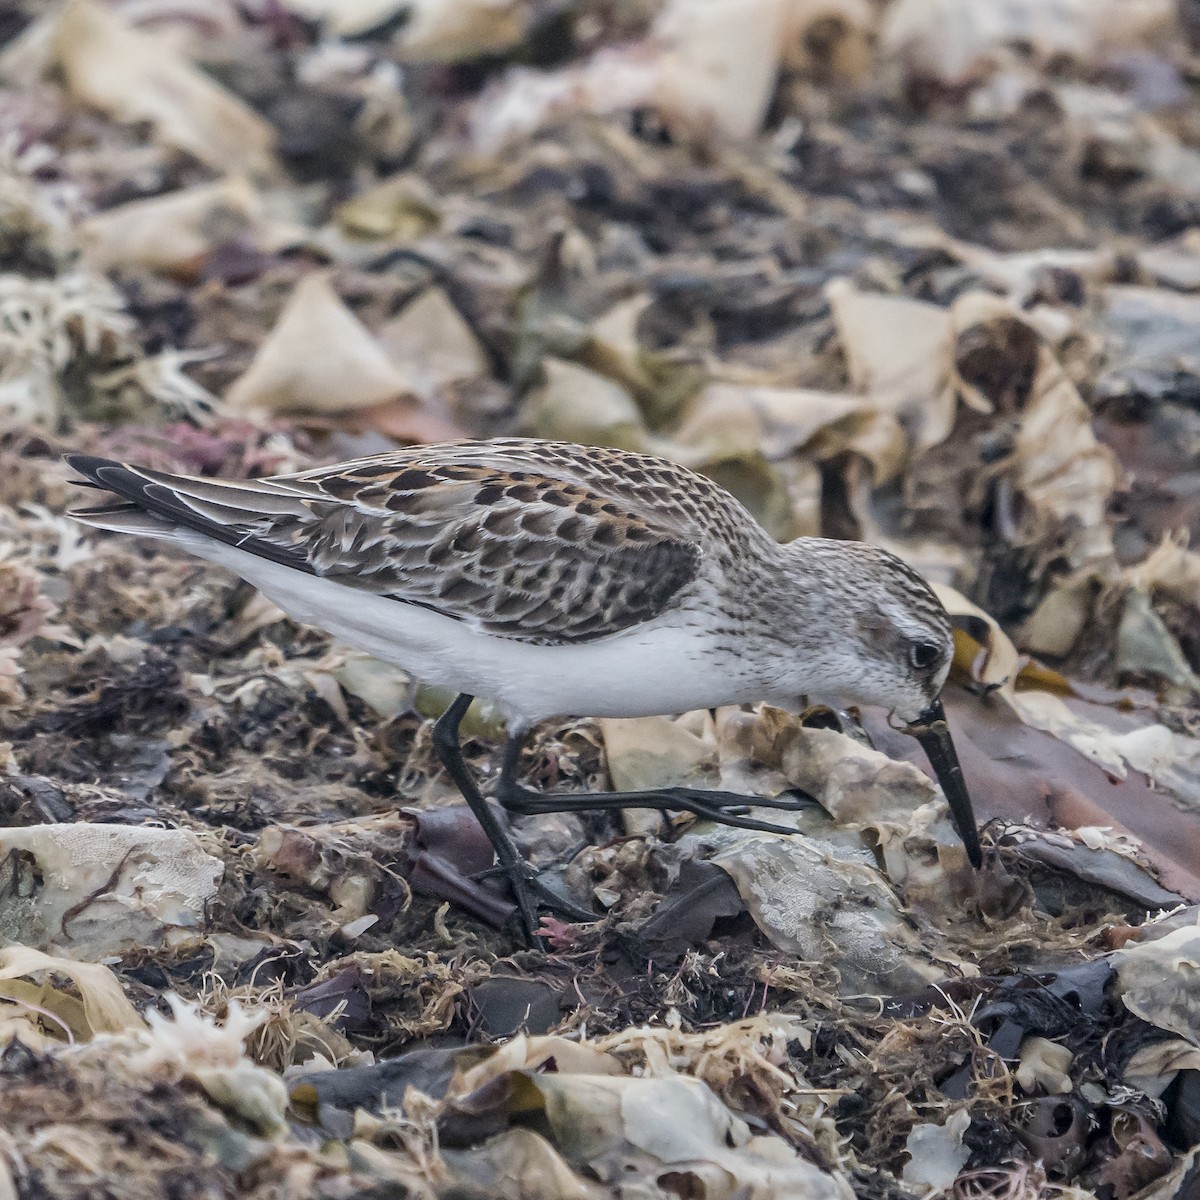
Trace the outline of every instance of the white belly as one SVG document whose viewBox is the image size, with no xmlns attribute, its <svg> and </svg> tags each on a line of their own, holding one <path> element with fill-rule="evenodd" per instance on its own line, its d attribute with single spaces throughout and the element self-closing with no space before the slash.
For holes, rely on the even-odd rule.
<svg viewBox="0 0 1200 1200">
<path fill-rule="evenodd" d="M 745 685 L 722 672 L 705 633 L 674 619 L 649 623 L 603 640 L 568 646 L 537 646 L 497 637 L 431 611 L 350 588 L 335 582 L 304 574 L 226 545 L 183 532 L 177 539 L 188 551 L 227 567 L 257 587 L 292 618 L 327 631 L 375 657 L 397 665 L 423 681 L 498 701 L 518 725 L 564 715 L 626 717 L 666 714 L 763 698 L 745 692 Z"/>
</svg>

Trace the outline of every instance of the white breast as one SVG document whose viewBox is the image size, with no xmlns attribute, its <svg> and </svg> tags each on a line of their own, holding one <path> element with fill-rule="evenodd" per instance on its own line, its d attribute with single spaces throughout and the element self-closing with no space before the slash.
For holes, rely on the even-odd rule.
<svg viewBox="0 0 1200 1200">
<path fill-rule="evenodd" d="M 746 692 L 745 682 L 728 677 L 703 629 L 674 613 L 605 639 L 570 646 L 537 646 L 494 636 L 437 613 L 309 575 L 189 532 L 178 531 L 174 538 L 190 552 L 227 567 L 257 587 L 294 619 L 321 628 L 374 656 L 401 667 L 423 681 L 498 701 L 518 725 L 527 725 L 547 717 L 567 715 L 621 717 L 666 714 L 763 698 Z"/>
</svg>

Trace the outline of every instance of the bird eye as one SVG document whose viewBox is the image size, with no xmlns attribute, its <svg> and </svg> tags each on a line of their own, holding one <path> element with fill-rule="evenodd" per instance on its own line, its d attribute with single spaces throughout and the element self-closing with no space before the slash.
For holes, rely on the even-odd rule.
<svg viewBox="0 0 1200 1200">
<path fill-rule="evenodd" d="M 910 644 L 909 655 L 913 667 L 919 670 L 927 670 L 937 662 L 941 654 L 941 648 L 938 644 L 930 642 L 915 642 Z"/>
</svg>

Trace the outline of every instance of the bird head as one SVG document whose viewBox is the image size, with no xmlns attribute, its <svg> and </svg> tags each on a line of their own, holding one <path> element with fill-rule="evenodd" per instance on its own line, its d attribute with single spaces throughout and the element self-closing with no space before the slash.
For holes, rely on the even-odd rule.
<svg viewBox="0 0 1200 1200">
<path fill-rule="evenodd" d="M 922 745 L 950 807 L 952 818 L 974 867 L 982 866 L 982 854 L 972 806 L 940 697 L 953 659 L 954 641 L 949 615 L 927 582 L 897 556 L 861 543 L 800 539 L 791 545 L 805 559 L 804 570 L 810 586 L 825 598 L 808 638 L 815 659 L 821 663 L 819 674 L 831 694 L 844 701 L 887 708 Z"/>
</svg>

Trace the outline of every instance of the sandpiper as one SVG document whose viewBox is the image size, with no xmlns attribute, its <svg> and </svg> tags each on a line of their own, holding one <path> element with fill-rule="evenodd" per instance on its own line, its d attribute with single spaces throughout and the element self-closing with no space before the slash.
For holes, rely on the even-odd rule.
<svg viewBox="0 0 1200 1200">
<path fill-rule="evenodd" d="M 67 460 L 93 486 L 116 494 L 122 501 L 71 514 L 94 527 L 166 539 L 247 579 L 291 616 L 459 694 L 433 730 L 436 753 L 492 841 L 500 869 L 508 875 L 528 936 L 538 925 L 536 898 L 564 909 L 527 866 L 463 760 L 458 726 L 474 696 L 493 698 L 507 716 L 509 736 L 494 796 L 509 812 L 525 813 L 623 807 L 678 809 L 749 828 L 792 832 L 743 814 L 747 804 L 796 808 L 795 798 L 763 799 L 695 789 L 561 796 L 532 793 L 517 781 L 520 750 L 531 725 L 555 716 L 638 717 L 765 700 L 788 706 L 803 697 L 890 709 L 924 745 L 972 864 L 982 864 L 974 815 L 939 698 L 954 646 L 948 614 L 924 580 L 894 555 L 865 544 L 805 537 L 780 545 L 719 485 L 668 460 L 640 453 L 529 439 L 430 444 L 294 474 L 239 482 L 179 476 L 76 453 Z"/>
</svg>

